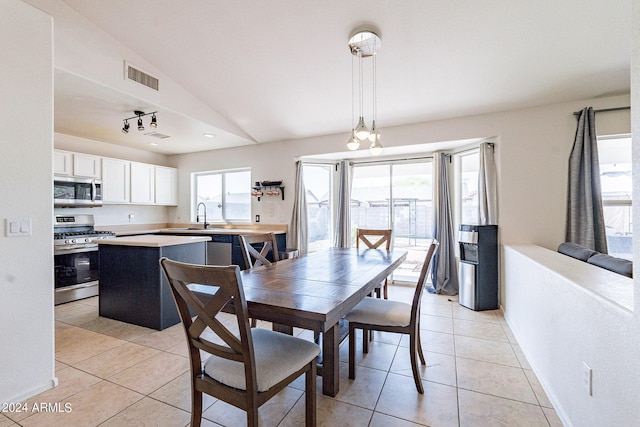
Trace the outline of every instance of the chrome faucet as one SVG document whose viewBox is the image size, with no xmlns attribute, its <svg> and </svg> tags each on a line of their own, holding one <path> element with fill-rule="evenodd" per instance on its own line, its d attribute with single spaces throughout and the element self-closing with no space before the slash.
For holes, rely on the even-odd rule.
<svg viewBox="0 0 640 427">
<path fill-rule="evenodd" d="M 206 230 L 209 224 L 207 222 L 206 206 L 204 202 L 201 202 L 197 204 L 196 211 L 196 222 L 199 222 L 199 217 L 200 219 L 199 212 L 199 208 L 201 204 L 204 208 L 204 223 L 203 228 Z"/>
</svg>

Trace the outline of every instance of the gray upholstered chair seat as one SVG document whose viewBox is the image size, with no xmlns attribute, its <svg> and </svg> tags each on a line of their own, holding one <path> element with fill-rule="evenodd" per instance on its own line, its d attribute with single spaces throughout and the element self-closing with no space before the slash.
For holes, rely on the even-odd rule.
<svg viewBox="0 0 640 427">
<path fill-rule="evenodd" d="M 396 301 L 379 299 L 366 297 L 344 317 L 350 322 L 354 322 L 372 325 L 389 326 L 409 326 L 411 319 L 411 305 L 406 303 Z"/>
<path fill-rule="evenodd" d="M 300 369 L 320 354 L 320 347 L 312 342 L 281 333 L 259 328 L 251 328 L 256 366 L 256 380 L 259 393 L 265 391 Z M 204 370 L 206 374 L 217 381 L 229 386 L 242 390 L 246 389 L 244 369 L 243 363 L 217 357 L 212 355 L 205 361 Z"/>
</svg>

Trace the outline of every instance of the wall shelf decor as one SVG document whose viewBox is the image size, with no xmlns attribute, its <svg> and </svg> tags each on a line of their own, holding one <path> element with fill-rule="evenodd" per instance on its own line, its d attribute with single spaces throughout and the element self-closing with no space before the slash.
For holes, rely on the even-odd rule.
<svg viewBox="0 0 640 427">
<path fill-rule="evenodd" d="M 252 188 L 251 195 L 258 198 L 257 199 L 259 202 L 263 196 L 280 196 L 284 202 L 284 192 L 285 188 L 282 184 L 282 180 L 277 181 L 264 181 L 258 182 L 257 180 Z"/>
</svg>

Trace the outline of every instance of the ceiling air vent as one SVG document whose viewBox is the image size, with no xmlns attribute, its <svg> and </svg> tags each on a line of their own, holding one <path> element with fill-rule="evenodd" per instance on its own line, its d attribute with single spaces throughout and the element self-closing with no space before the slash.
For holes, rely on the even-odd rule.
<svg viewBox="0 0 640 427">
<path fill-rule="evenodd" d="M 130 64 L 125 61 L 125 79 L 131 80 L 148 87 L 153 89 L 157 91 L 159 90 L 159 79 L 144 72 L 136 68 Z"/>
<path fill-rule="evenodd" d="M 148 133 L 145 133 L 146 136 L 149 136 L 161 139 L 169 138 L 171 136 L 156 132 L 152 132 Z"/>
</svg>

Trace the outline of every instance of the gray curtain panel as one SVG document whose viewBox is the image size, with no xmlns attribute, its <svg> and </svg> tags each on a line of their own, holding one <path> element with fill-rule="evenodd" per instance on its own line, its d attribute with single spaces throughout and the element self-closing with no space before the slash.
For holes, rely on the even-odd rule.
<svg viewBox="0 0 640 427">
<path fill-rule="evenodd" d="M 480 145 L 479 157 L 480 159 L 478 187 L 479 203 L 479 220 L 480 225 L 497 225 L 498 218 L 497 193 L 497 175 L 494 154 L 494 144 L 485 142 Z"/>
<path fill-rule="evenodd" d="M 351 244 L 351 220 L 350 216 L 351 198 L 351 175 L 352 165 L 347 161 L 343 160 L 339 164 L 340 173 L 339 178 L 339 191 L 337 215 L 334 236 L 334 247 L 343 248 L 348 248 Z"/>
<path fill-rule="evenodd" d="M 578 118 L 577 130 L 574 143 L 569 160 L 569 173 L 566 236 L 566 241 L 576 243 L 602 253 L 608 253 L 602 204 L 601 188 L 595 122 L 595 114 L 592 107 L 583 109 Z"/>
<path fill-rule="evenodd" d="M 443 153 L 436 153 L 434 156 L 435 178 L 434 211 L 434 237 L 440 244 L 439 248 L 434 257 L 434 263 L 432 267 L 433 279 L 433 286 L 435 293 L 449 295 L 458 295 L 459 283 L 455 257 L 455 243 L 453 229 L 453 223 L 450 202 L 450 197 L 448 171 L 448 157 Z"/>
<path fill-rule="evenodd" d="M 308 250 L 308 233 L 307 214 L 306 191 L 303 178 L 303 165 L 301 161 L 297 161 L 296 165 L 295 188 L 294 203 L 290 227 L 289 226 L 288 240 L 287 244 L 293 248 L 297 248 L 300 256 L 305 255 Z"/>
</svg>

